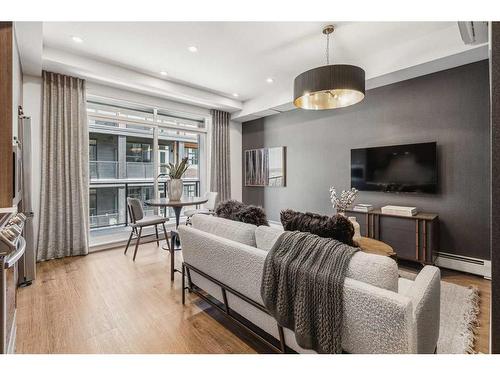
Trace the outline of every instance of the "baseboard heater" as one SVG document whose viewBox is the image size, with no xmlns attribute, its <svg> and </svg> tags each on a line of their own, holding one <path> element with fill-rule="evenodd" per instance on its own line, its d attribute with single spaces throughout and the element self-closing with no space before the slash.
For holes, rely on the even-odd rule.
<svg viewBox="0 0 500 375">
<path fill-rule="evenodd" d="M 489 279 L 491 279 L 491 261 L 475 258 L 459 255 L 443 252 L 438 252 L 435 261 L 436 266 L 469 273 L 479 275 Z"/>
</svg>

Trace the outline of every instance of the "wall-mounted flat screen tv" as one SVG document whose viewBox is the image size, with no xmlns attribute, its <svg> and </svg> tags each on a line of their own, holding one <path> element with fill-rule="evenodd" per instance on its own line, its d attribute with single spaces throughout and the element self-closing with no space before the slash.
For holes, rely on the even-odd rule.
<svg viewBox="0 0 500 375">
<path fill-rule="evenodd" d="M 436 193 L 438 188 L 437 149 L 436 142 L 423 143 L 355 149 L 351 149 L 351 186 L 361 191 L 372 191 L 414 193 Z"/>
</svg>

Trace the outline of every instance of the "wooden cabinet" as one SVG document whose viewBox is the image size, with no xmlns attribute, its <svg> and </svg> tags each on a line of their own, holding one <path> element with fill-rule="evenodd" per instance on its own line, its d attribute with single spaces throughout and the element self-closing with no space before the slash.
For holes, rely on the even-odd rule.
<svg viewBox="0 0 500 375">
<path fill-rule="evenodd" d="M 361 235 L 367 237 L 376 239 L 385 242 L 393 248 L 397 255 L 398 259 L 410 260 L 431 265 L 434 261 L 435 253 L 439 246 L 439 219 L 437 214 L 427 213 L 420 213 L 411 217 L 397 216 L 384 214 L 378 209 L 366 213 L 351 211 L 346 212 L 346 215 L 355 217 L 360 225 Z"/>
<path fill-rule="evenodd" d="M 13 29 L 12 22 L 0 22 L 0 208 L 7 207 L 11 207 L 13 203 L 13 150 L 12 143 L 13 130 L 12 132 L 13 122 L 13 80 L 12 76 L 13 64 L 12 60 L 13 38 Z"/>
</svg>

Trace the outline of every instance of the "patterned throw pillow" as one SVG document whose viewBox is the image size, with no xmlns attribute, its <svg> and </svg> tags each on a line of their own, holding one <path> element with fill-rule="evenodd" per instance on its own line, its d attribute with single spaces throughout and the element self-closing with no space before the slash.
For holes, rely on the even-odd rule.
<svg viewBox="0 0 500 375">
<path fill-rule="evenodd" d="M 305 213 L 299 212 L 289 209 L 281 211 L 280 217 L 281 222 L 285 230 L 290 231 L 295 231 L 308 232 L 326 238 L 332 238 L 351 246 L 357 246 L 356 242 L 353 240 L 354 232 L 354 228 L 351 222 L 343 215 L 336 215 L 331 217 L 307 212 Z"/>
<path fill-rule="evenodd" d="M 218 217 L 229 219 L 229 220 L 238 221 L 251 224 L 258 226 L 263 226 L 261 225 L 269 226 L 266 215 L 263 209 L 259 207 L 251 205 L 247 205 L 241 202 L 234 200 L 229 200 L 219 203 L 215 211 L 215 215 Z"/>
</svg>

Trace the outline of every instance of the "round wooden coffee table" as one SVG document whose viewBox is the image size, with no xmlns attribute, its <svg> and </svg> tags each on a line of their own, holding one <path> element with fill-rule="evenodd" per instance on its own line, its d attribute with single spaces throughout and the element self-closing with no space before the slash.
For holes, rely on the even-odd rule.
<svg viewBox="0 0 500 375">
<path fill-rule="evenodd" d="M 366 237 L 362 237 L 355 240 L 363 252 L 380 255 L 390 257 L 396 259 L 396 254 L 391 246 L 381 241 Z"/>
</svg>

